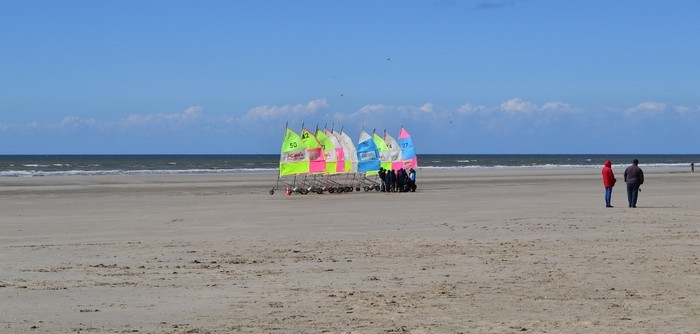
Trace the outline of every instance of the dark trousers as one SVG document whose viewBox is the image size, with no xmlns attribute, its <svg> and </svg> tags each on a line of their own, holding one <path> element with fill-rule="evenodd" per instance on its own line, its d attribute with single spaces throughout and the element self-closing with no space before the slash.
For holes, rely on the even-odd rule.
<svg viewBox="0 0 700 334">
<path fill-rule="evenodd" d="M 638 184 L 631 183 L 627 183 L 627 191 L 629 207 L 636 207 L 640 185 Z"/>
</svg>

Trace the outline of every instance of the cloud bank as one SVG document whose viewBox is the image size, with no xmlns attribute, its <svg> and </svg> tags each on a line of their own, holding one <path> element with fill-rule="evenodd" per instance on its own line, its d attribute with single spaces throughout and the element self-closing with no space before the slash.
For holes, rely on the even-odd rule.
<svg viewBox="0 0 700 334">
<path fill-rule="evenodd" d="M 603 108 L 595 110 L 576 107 L 561 101 L 549 101 L 538 103 L 515 97 L 493 105 L 486 105 L 467 102 L 452 108 L 426 102 L 416 105 L 369 104 L 360 106 L 353 112 L 335 112 L 327 99 L 321 98 L 295 104 L 255 106 L 244 111 L 233 111 L 216 115 L 207 113 L 203 106 L 192 106 L 181 111 L 131 114 L 116 120 L 89 118 L 68 115 L 53 123 L 29 122 L 22 124 L 0 124 L 0 139 L 22 143 L 16 138 L 75 138 L 72 145 L 77 147 L 94 138 L 104 138 L 105 146 L 117 141 L 131 142 L 133 137 L 154 139 L 149 141 L 156 147 L 187 138 L 187 143 L 195 152 L 201 147 L 213 147 L 228 142 L 228 147 L 241 147 L 233 143 L 244 141 L 250 153 L 275 151 L 284 126 L 288 122 L 290 128 L 300 128 L 301 124 L 342 127 L 349 133 L 359 133 L 360 129 L 386 129 L 392 133 L 403 125 L 422 137 L 432 153 L 447 143 L 452 143 L 448 150 L 463 152 L 469 149 L 456 144 L 468 137 L 469 144 L 484 141 L 505 145 L 503 152 L 525 151 L 532 147 L 542 150 L 553 146 L 564 152 L 570 147 L 555 145 L 567 142 L 581 141 L 572 147 L 595 146 L 615 133 L 615 138 L 634 136 L 647 140 L 670 137 L 674 133 L 690 134 L 700 132 L 700 107 L 684 105 L 674 106 L 664 102 L 644 101 L 632 106 Z"/>
<path fill-rule="evenodd" d="M 490 106 L 465 103 L 454 109 L 445 109 L 428 102 L 416 106 L 406 105 L 369 104 L 359 107 L 355 112 L 345 113 L 322 113 L 333 109 L 326 99 L 322 98 L 302 103 L 277 106 L 262 105 L 251 108 L 237 118 L 233 112 L 223 116 L 214 116 L 206 114 L 203 106 L 193 106 L 179 112 L 161 113 L 131 114 L 116 121 L 77 117 L 69 115 L 54 123 L 42 123 L 34 121 L 23 124 L 0 124 L 0 131 L 36 131 L 59 130 L 63 131 L 100 130 L 104 131 L 154 127 L 176 129 L 204 124 L 235 124 L 242 127 L 282 123 L 288 121 L 303 121 L 314 122 L 322 118 L 337 122 L 358 122 L 408 120 L 423 122 L 466 119 L 511 118 L 551 119 L 551 115 L 581 115 L 585 118 L 594 118 L 598 115 L 617 115 L 626 117 L 693 116 L 700 116 L 700 107 L 680 106 L 671 106 L 666 103 L 646 101 L 633 106 L 622 108 L 611 107 L 600 110 L 589 110 L 573 107 L 568 103 L 557 101 L 551 101 L 539 104 L 519 98 L 511 98 L 497 105 Z"/>
</svg>

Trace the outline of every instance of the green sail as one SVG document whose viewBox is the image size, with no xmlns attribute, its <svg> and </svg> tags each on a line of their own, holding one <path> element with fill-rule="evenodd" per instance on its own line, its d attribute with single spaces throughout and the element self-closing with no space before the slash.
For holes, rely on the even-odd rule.
<svg viewBox="0 0 700 334">
<path fill-rule="evenodd" d="M 385 140 L 375 133 L 373 137 L 374 142 L 378 149 L 379 153 L 379 158 L 382 168 L 386 170 L 392 170 L 392 164 L 390 156 L 390 150 L 385 141 Z"/>
<path fill-rule="evenodd" d="M 287 128 L 281 151 L 279 176 L 290 175 L 296 175 L 309 173 L 310 165 L 308 157 L 306 153 L 306 149 L 300 136 L 293 131 Z"/>
</svg>

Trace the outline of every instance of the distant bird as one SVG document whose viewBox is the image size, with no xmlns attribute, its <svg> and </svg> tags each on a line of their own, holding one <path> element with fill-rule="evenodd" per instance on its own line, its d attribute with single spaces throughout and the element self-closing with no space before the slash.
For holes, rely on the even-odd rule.
<svg viewBox="0 0 700 334">
<path fill-rule="evenodd" d="M 392 59 L 390 58 L 386 58 L 387 61 L 390 61 Z"/>
</svg>

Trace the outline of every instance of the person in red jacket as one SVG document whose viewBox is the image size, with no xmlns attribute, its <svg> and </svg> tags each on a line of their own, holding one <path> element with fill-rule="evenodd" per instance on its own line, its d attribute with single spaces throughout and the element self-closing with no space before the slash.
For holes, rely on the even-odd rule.
<svg viewBox="0 0 700 334">
<path fill-rule="evenodd" d="M 602 173 L 603 181 L 605 189 L 605 197 L 606 207 L 612 208 L 611 201 L 612 190 L 616 182 L 616 178 L 614 176 L 611 166 L 611 161 L 605 160 L 605 165 L 602 169 Z"/>
</svg>

